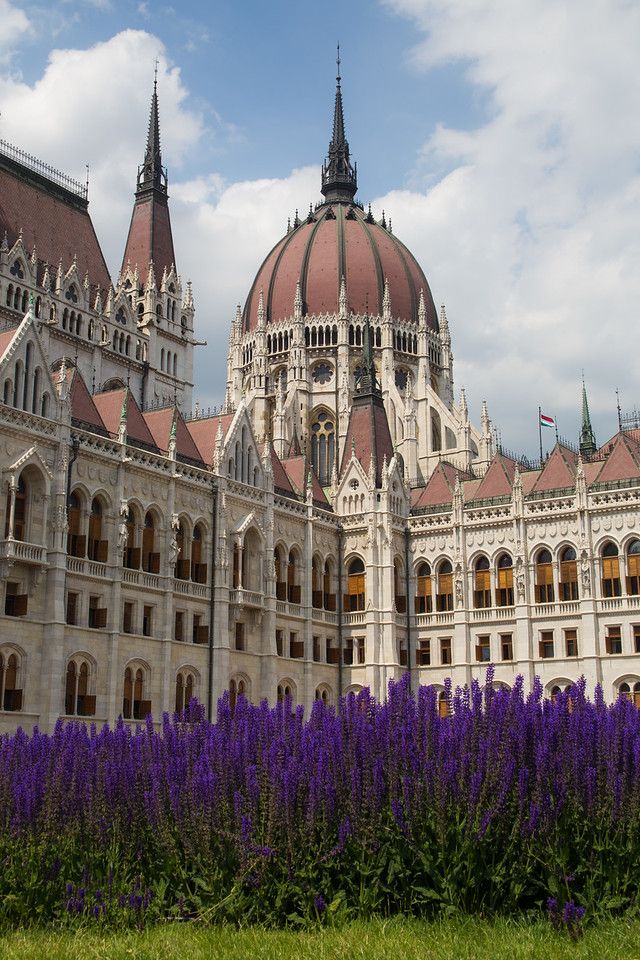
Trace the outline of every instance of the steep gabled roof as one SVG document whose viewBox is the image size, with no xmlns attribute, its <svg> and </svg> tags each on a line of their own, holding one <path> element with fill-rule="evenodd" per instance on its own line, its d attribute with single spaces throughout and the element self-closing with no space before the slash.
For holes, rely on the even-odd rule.
<svg viewBox="0 0 640 960">
<path fill-rule="evenodd" d="M 445 461 L 439 462 L 419 496 L 413 504 L 414 509 L 442 504 L 448 504 L 452 502 L 457 476 L 462 481 L 472 479 L 470 475 L 451 464 Z"/>
<path fill-rule="evenodd" d="M 273 476 L 274 490 L 288 494 L 296 494 L 283 465 L 273 448 L 271 448 L 271 464 Z"/>
<path fill-rule="evenodd" d="M 384 458 L 389 464 L 394 454 L 394 449 L 386 414 L 381 397 L 369 394 L 362 397 L 354 396 L 342 457 L 341 476 L 351 460 L 352 450 L 366 473 L 368 473 L 372 456 L 375 463 L 377 488 L 381 486 L 381 472 Z"/>
<path fill-rule="evenodd" d="M 575 485 L 578 454 L 560 443 L 556 444 L 545 463 L 536 482 L 532 488 L 532 492 L 541 492 L 555 489 L 571 487 Z"/>
<path fill-rule="evenodd" d="M 516 461 L 498 451 L 494 456 L 483 478 L 474 495 L 472 500 L 479 500 L 511 495 L 516 466 Z"/>
<path fill-rule="evenodd" d="M 168 452 L 174 414 L 176 418 L 176 451 L 179 456 L 204 463 L 203 459 L 197 446 L 194 441 L 180 412 L 173 407 L 169 407 L 158 410 L 145 412 L 143 416 L 158 448 L 164 452 Z"/>
<path fill-rule="evenodd" d="M 6 232 L 9 248 L 13 246 L 21 232 L 25 251 L 32 251 L 35 246 L 40 269 L 46 263 L 56 268 L 60 259 L 65 270 L 69 268 L 76 256 L 78 275 L 83 278 L 87 272 L 91 284 L 99 286 L 104 296 L 111 285 L 109 272 L 89 214 L 86 201 L 0 151 L 0 237 Z"/>
<path fill-rule="evenodd" d="M 5 331 L 0 332 L 0 359 L 4 356 L 15 336 L 19 328 L 15 326 L 15 328 Z"/>
<path fill-rule="evenodd" d="M 311 473 L 313 502 L 326 508 L 329 504 L 327 499 L 317 477 L 314 469 L 304 456 L 300 455 L 286 459 L 282 462 L 282 466 L 287 477 L 295 493 L 304 499 L 306 492 L 307 479 L 310 471 Z"/>
<path fill-rule="evenodd" d="M 80 372 L 77 368 L 67 368 L 67 379 L 70 385 L 69 389 L 72 419 L 81 427 L 87 428 L 90 432 L 95 431 L 106 436 L 108 431 Z"/>
<path fill-rule="evenodd" d="M 128 439 L 141 443 L 151 448 L 156 448 L 156 444 L 137 403 L 128 388 L 121 388 L 95 395 L 93 399 L 99 413 L 107 429 L 112 436 L 117 436 L 119 428 L 123 402 L 126 393 L 126 426 Z"/>
<path fill-rule="evenodd" d="M 605 483 L 636 478 L 640 476 L 640 444 L 626 433 L 622 432 L 618 434 L 614 441 L 610 452 L 595 478 L 594 483 Z"/>
<path fill-rule="evenodd" d="M 217 434 L 220 425 L 224 439 L 234 418 L 235 414 L 224 414 L 197 418 L 186 422 L 186 428 L 194 442 L 200 457 L 207 465 L 212 466 L 214 458 Z"/>
</svg>

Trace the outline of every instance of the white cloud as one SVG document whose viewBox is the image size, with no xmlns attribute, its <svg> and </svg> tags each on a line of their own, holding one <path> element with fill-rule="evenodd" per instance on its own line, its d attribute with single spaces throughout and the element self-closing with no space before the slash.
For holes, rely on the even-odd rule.
<svg viewBox="0 0 640 960">
<path fill-rule="evenodd" d="M 31 25 L 26 13 L 14 6 L 7 0 L 0 0 L 0 65 L 5 63 L 21 38 L 30 32 Z"/>
<path fill-rule="evenodd" d="M 414 20 L 423 38 L 410 54 L 411 65 L 418 71 L 453 62 L 461 63 L 472 90 L 488 97 L 489 119 L 476 130 L 454 130 L 442 123 L 427 140 L 416 167 L 414 182 L 434 169 L 447 171 L 435 188 L 390 194 L 378 202 L 392 212 L 394 227 L 425 267 L 437 302 L 446 301 L 454 343 L 457 383 L 465 383 L 475 404 L 485 395 L 507 445 L 535 451 L 537 404 L 557 415 L 561 432 L 576 437 L 580 372 L 584 366 L 599 436 L 614 428 L 614 386 L 620 385 L 625 405 L 634 406 L 640 365 L 636 305 L 640 296 L 638 221 L 640 214 L 640 126 L 637 122 L 640 82 L 637 66 L 640 50 L 640 7 L 622 0 L 601 0 L 587 5 L 577 0 L 518 0 L 509 5 L 493 0 L 389 0 L 388 7 Z"/>
</svg>

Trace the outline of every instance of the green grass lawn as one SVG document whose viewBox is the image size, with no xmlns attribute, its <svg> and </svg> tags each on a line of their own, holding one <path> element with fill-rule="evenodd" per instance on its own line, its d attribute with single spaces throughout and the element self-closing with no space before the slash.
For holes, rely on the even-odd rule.
<svg viewBox="0 0 640 960">
<path fill-rule="evenodd" d="M 87 928 L 74 931 L 18 931 L 0 937 L 0 960 L 137 960 L 245 960 L 343 960 L 497 960 L 553 960 L 564 957 L 585 960 L 640 959 L 640 922 L 611 921 L 587 926 L 584 936 L 577 944 L 553 931 L 548 924 L 500 921 L 455 920 L 426 923 L 396 919 L 389 921 L 356 922 L 334 929 L 321 929 L 304 932 L 277 931 L 254 928 L 239 930 L 229 927 L 207 927 L 192 923 L 170 923 L 155 926 L 143 932 L 105 933 Z"/>
</svg>

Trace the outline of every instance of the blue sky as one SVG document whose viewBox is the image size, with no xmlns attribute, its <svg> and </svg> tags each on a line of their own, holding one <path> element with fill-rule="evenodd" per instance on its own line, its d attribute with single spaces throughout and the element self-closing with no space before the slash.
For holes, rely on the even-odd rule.
<svg viewBox="0 0 640 960">
<path fill-rule="evenodd" d="M 580 373 L 585 370 L 596 434 L 602 441 L 615 430 L 615 386 L 619 387 L 625 409 L 636 405 L 640 365 L 636 305 L 640 297 L 640 125 L 637 118 L 640 95 L 640 6 L 627 0 L 482 0 L 362 0 L 286 3 L 127 3 L 116 0 L 55 0 L 47 5 L 0 0 L 0 134 L 80 179 L 91 163 L 91 212 L 112 273 L 117 276 L 129 221 L 136 168 L 143 152 L 154 59 L 158 55 L 163 154 L 169 170 L 173 226 L 179 272 L 193 280 L 199 333 L 215 346 L 198 354 L 196 394 L 204 404 L 219 402 L 224 392 L 226 341 L 236 302 L 243 302 L 261 260 L 285 229 L 287 216 L 319 198 L 319 168 L 328 146 L 335 80 L 335 43 L 340 40 L 347 133 L 359 173 L 359 198 L 393 217 L 394 230 L 422 262 L 437 304 L 446 303 L 453 340 L 456 390 L 465 385 L 472 418 L 477 422 L 483 397 L 507 448 L 536 453 L 538 404 L 557 418 L 562 433 L 574 439 L 579 425 Z"/>
</svg>

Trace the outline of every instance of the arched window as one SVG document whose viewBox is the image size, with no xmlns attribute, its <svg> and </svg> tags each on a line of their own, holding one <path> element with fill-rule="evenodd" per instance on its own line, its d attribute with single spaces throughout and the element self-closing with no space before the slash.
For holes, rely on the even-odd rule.
<svg viewBox="0 0 640 960">
<path fill-rule="evenodd" d="M 474 608 L 488 608 L 492 606 L 490 564 L 487 556 L 480 556 L 475 563 L 474 578 Z"/>
<path fill-rule="evenodd" d="M 26 538 L 27 516 L 28 489 L 27 484 L 22 475 L 18 479 L 15 491 L 14 498 L 13 530 L 11 532 L 11 504 L 12 494 L 10 489 L 7 494 L 6 503 L 5 526 L 5 540 L 11 535 L 14 540 L 24 541 Z"/>
<path fill-rule="evenodd" d="M 438 693 L 438 713 L 440 718 L 445 719 L 450 716 L 450 704 L 445 691 L 443 690 Z"/>
<path fill-rule="evenodd" d="M 89 522 L 88 549 L 88 555 L 89 559 L 95 562 L 106 563 L 108 555 L 108 541 L 102 537 L 103 519 L 103 508 L 100 500 L 94 497 L 91 503 Z"/>
<path fill-rule="evenodd" d="M 348 568 L 347 593 L 344 599 L 344 607 L 346 611 L 360 611 L 365 609 L 365 569 L 364 564 L 361 558 L 356 557 L 349 563 Z"/>
<path fill-rule="evenodd" d="M 507 554 L 502 554 L 498 561 L 498 588 L 496 594 L 496 606 L 512 606 L 514 601 L 513 592 L 513 571 L 512 558 Z"/>
<path fill-rule="evenodd" d="M 44 419 L 48 416 L 49 410 L 49 393 L 44 393 L 42 397 L 41 410 L 41 415 Z"/>
<path fill-rule="evenodd" d="M 627 575 L 626 582 L 628 595 L 636 595 L 640 594 L 640 540 L 636 539 L 629 544 L 627 551 Z"/>
<path fill-rule="evenodd" d="M 232 715 L 235 711 L 237 700 L 240 696 L 247 696 L 246 685 L 245 680 L 241 678 L 231 678 L 229 685 L 229 697 L 230 707 Z"/>
<path fill-rule="evenodd" d="M 287 588 L 288 599 L 290 603 L 300 604 L 301 600 L 300 573 L 300 566 L 296 552 L 292 549 L 289 554 L 287 572 Z"/>
<path fill-rule="evenodd" d="M 22 710 L 23 692 L 20 686 L 20 663 L 18 655 L 9 649 L 0 650 L 0 707 L 6 711 L 18 711 Z"/>
<path fill-rule="evenodd" d="M 176 713 L 182 713 L 189 705 L 190 701 L 194 698 L 195 684 L 195 680 L 194 673 L 186 667 L 177 673 L 176 680 L 175 709 Z"/>
<path fill-rule="evenodd" d="M 41 372 L 40 367 L 36 367 L 34 372 L 32 392 L 31 403 L 31 412 L 37 415 L 40 398 L 41 382 Z"/>
<path fill-rule="evenodd" d="M 619 564 L 619 554 L 617 546 L 613 543 L 609 542 L 602 548 L 602 593 L 604 597 L 616 597 L 621 595 L 621 586 Z"/>
<path fill-rule="evenodd" d="M 71 659 L 67 666 L 65 692 L 65 714 L 69 716 L 95 716 L 95 696 L 89 695 L 90 667 L 86 660 Z"/>
<path fill-rule="evenodd" d="M 140 569 L 140 548 L 135 546 L 136 538 L 136 525 L 135 516 L 132 509 L 129 507 L 124 517 L 127 536 L 126 546 L 123 557 L 123 565 L 128 568 L 135 569 Z"/>
<path fill-rule="evenodd" d="M 277 691 L 277 696 L 278 702 L 284 703 L 289 701 L 292 708 L 295 706 L 295 692 L 292 684 L 287 681 L 283 681 L 278 684 Z"/>
<path fill-rule="evenodd" d="M 315 693 L 315 700 L 320 700 L 327 707 L 329 706 L 331 701 L 331 697 L 329 689 L 326 686 L 322 685 L 317 687 Z"/>
<path fill-rule="evenodd" d="M 155 524 L 153 515 L 150 511 L 145 516 L 142 543 L 142 569 L 147 572 L 158 574 L 160 571 L 160 554 L 154 550 L 155 544 Z"/>
<path fill-rule="evenodd" d="M 287 600 L 287 582 L 285 578 L 285 565 L 284 552 L 282 547 L 276 546 L 274 549 L 274 563 L 276 583 L 276 597 L 280 600 Z"/>
<path fill-rule="evenodd" d="M 620 696 L 625 698 L 632 702 L 637 709 L 640 709 L 640 682 L 636 682 L 631 686 L 628 682 L 624 682 L 619 685 L 618 690 Z"/>
<path fill-rule="evenodd" d="M 436 611 L 449 611 L 453 610 L 453 583 L 452 564 L 447 560 L 443 560 L 439 566 L 437 580 L 436 607 Z"/>
<path fill-rule="evenodd" d="M 312 463 L 321 485 L 326 486 L 330 484 L 333 467 L 335 447 L 335 429 L 333 420 L 326 412 L 322 411 L 318 415 L 311 428 Z"/>
<path fill-rule="evenodd" d="M 186 540 L 185 529 L 181 520 L 175 533 L 176 545 L 176 562 L 173 576 L 177 579 L 186 580 L 190 579 L 190 558 L 185 555 L 185 546 Z"/>
<path fill-rule="evenodd" d="M 536 602 L 540 604 L 555 602 L 554 591 L 552 559 L 551 554 L 548 549 L 542 549 L 537 553 L 535 568 L 535 592 Z"/>
<path fill-rule="evenodd" d="M 394 602 L 397 613 L 406 613 L 406 598 L 404 578 L 404 569 L 400 560 L 397 557 L 394 561 Z"/>
<path fill-rule="evenodd" d="M 201 524 L 196 524 L 193 532 L 193 536 L 191 548 L 191 576 L 193 581 L 199 583 L 207 583 L 207 564 L 204 560 L 204 533 Z"/>
<path fill-rule="evenodd" d="M 418 614 L 427 613 L 431 613 L 433 608 L 431 568 L 427 562 L 423 562 L 419 564 L 416 572 L 417 576 L 415 604 L 415 612 Z"/>
<path fill-rule="evenodd" d="M 560 560 L 560 581 L 559 585 L 560 597 L 562 601 L 578 600 L 578 586 L 576 552 L 573 547 L 568 546 L 561 551 Z"/>
<path fill-rule="evenodd" d="M 312 564 L 312 604 L 314 608 L 319 609 L 323 608 L 322 563 L 320 557 L 313 557 Z"/>
<path fill-rule="evenodd" d="M 124 678 L 123 715 L 124 719 L 132 719 L 141 720 L 151 713 L 151 699 L 145 699 L 147 680 L 144 669 L 139 666 L 128 666 L 125 671 Z"/>
<path fill-rule="evenodd" d="M 4 383 L 3 398 L 3 402 L 7 405 L 11 404 L 12 394 L 12 382 L 10 379 L 6 379 Z"/>
<path fill-rule="evenodd" d="M 70 494 L 67 513 L 68 521 L 67 554 L 74 557 L 84 557 L 86 552 L 86 537 L 81 533 L 82 523 L 82 504 L 76 492 L 75 491 Z"/>
<path fill-rule="evenodd" d="M 327 559 L 324 564 L 323 579 L 323 605 L 325 610 L 335 611 L 336 607 L 336 597 L 333 582 L 333 564 L 331 560 Z"/>
</svg>

